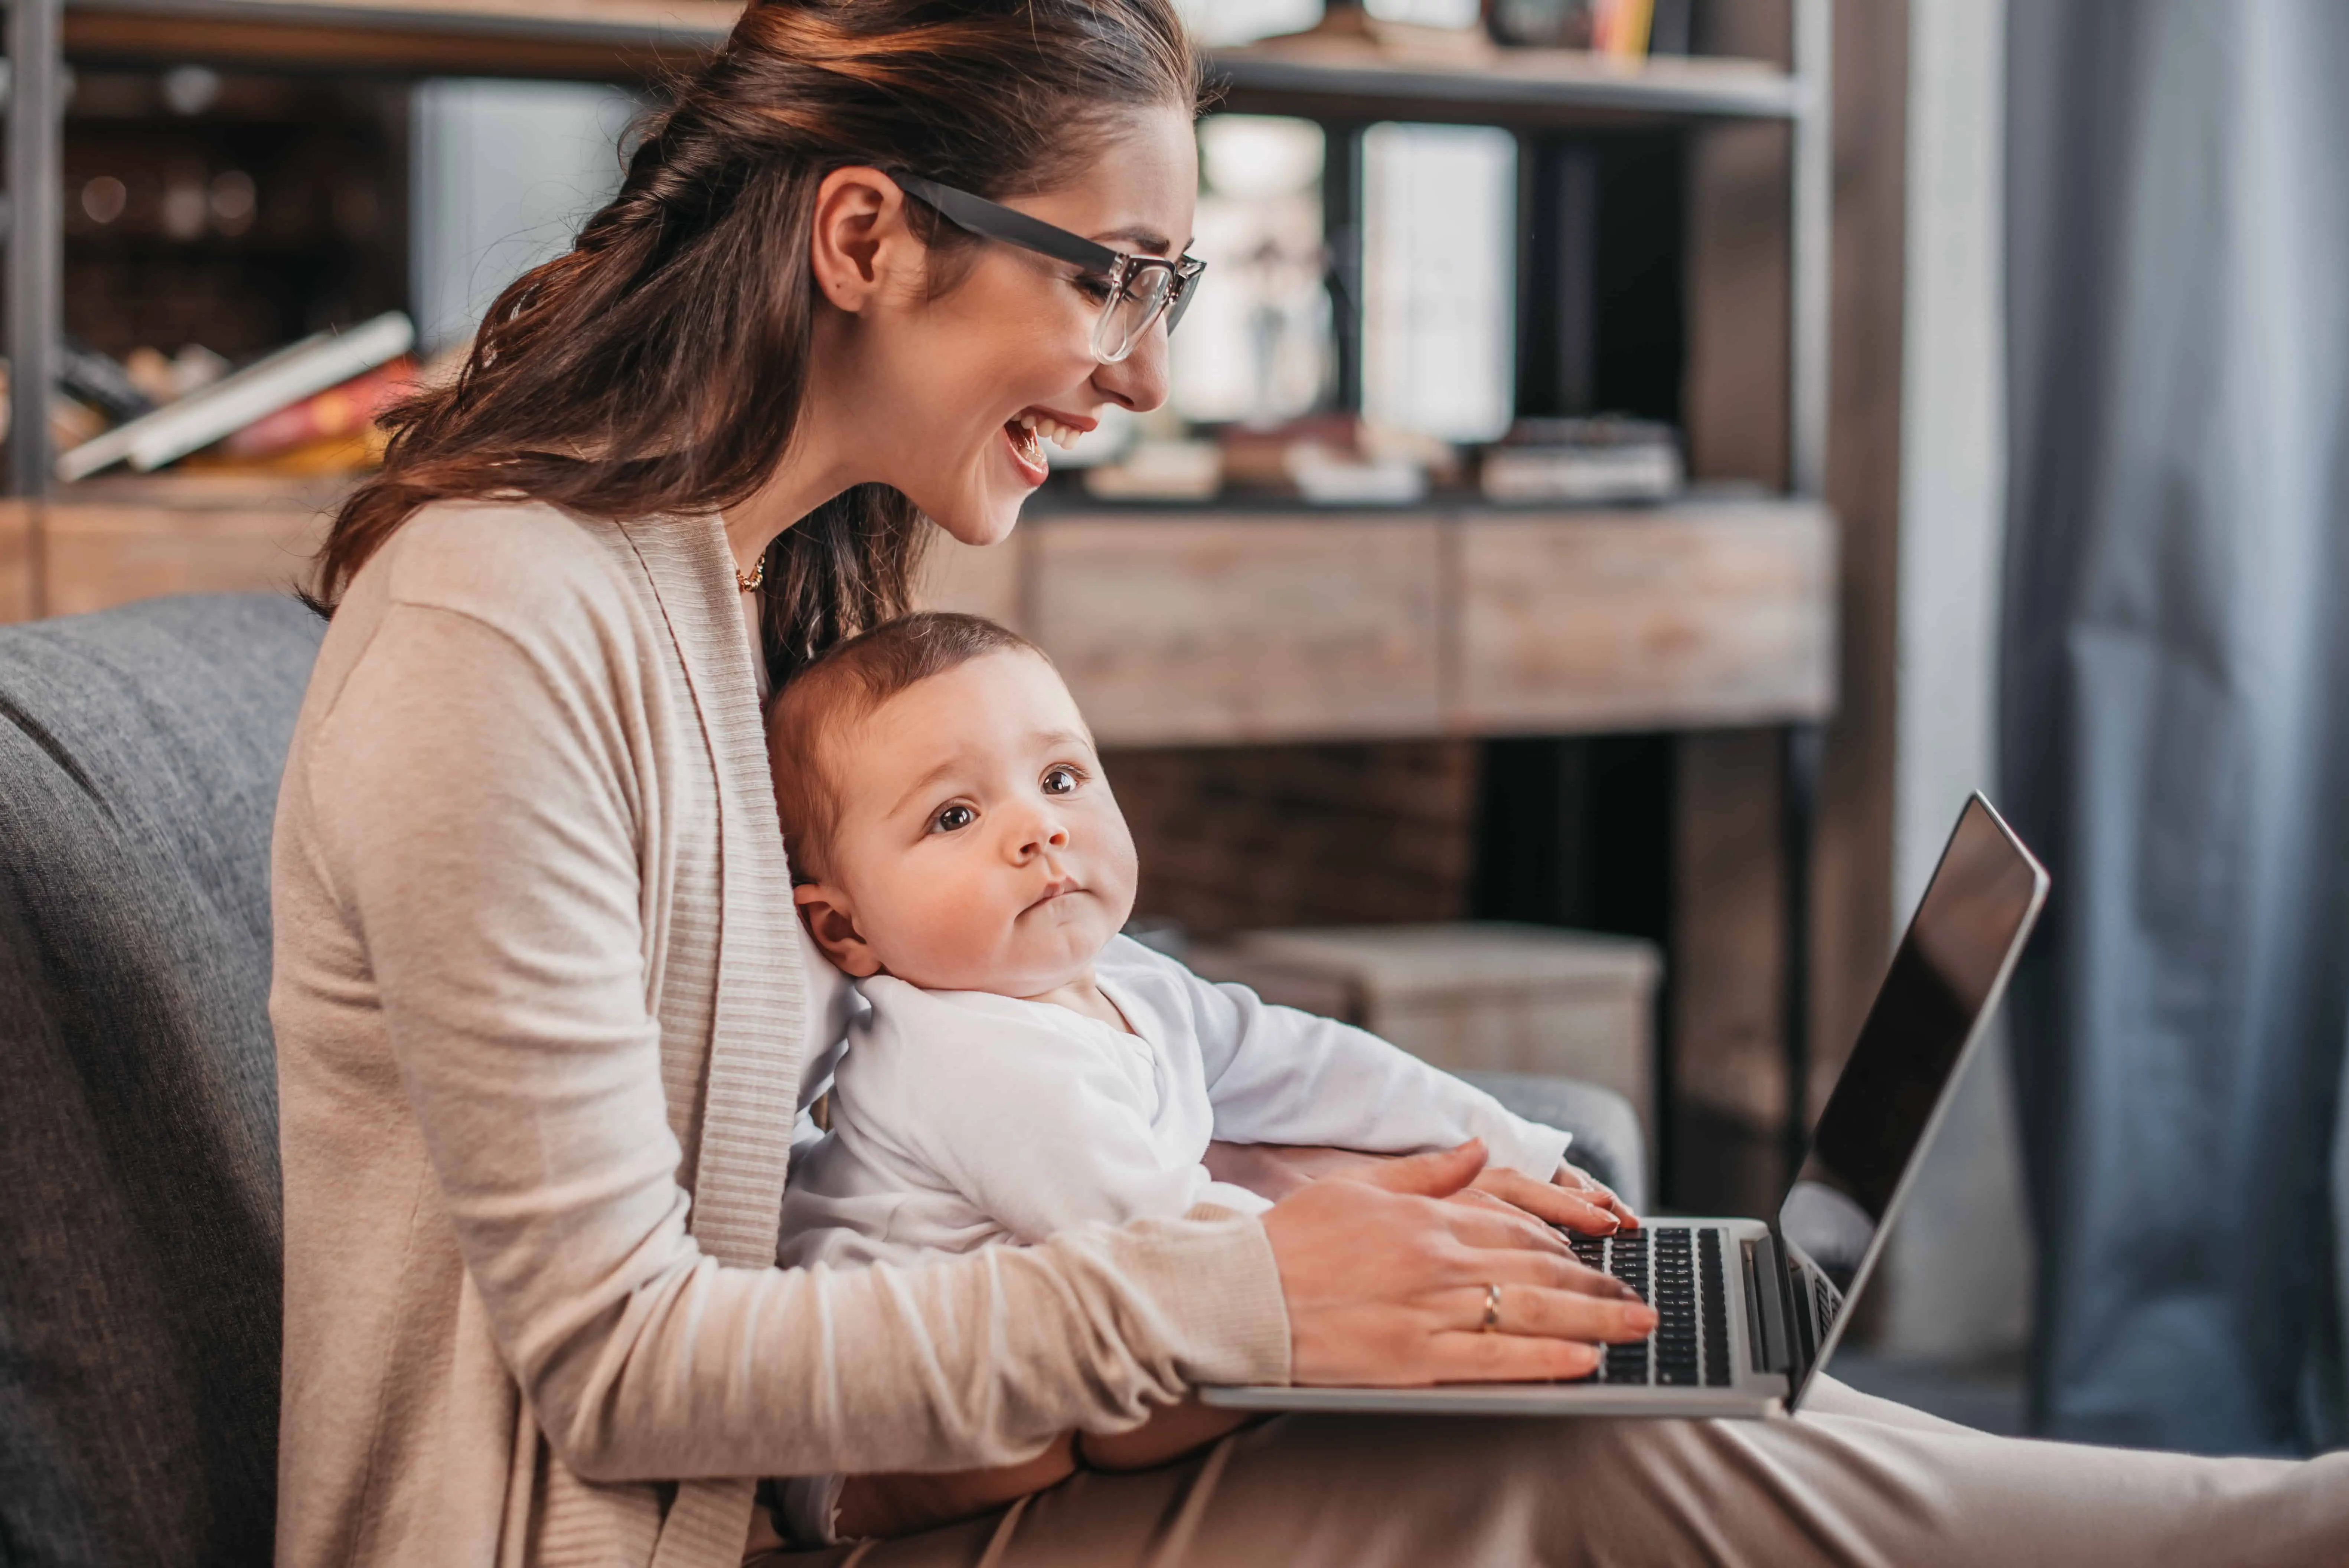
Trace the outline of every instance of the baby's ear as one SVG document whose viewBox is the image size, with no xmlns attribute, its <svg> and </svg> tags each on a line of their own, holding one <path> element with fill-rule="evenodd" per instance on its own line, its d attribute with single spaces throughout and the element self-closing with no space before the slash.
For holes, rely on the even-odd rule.
<svg viewBox="0 0 2349 1568">
<path fill-rule="evenodd" d="M 794 890 L 794 899 L 812 938 L 833 964 L 852 978 L 867 978 L 879 972 L 882 967 L 876 954 L 857 929 L 853 915 L 838 891 L 821 882 L 799 885 Z"/>
</svg>

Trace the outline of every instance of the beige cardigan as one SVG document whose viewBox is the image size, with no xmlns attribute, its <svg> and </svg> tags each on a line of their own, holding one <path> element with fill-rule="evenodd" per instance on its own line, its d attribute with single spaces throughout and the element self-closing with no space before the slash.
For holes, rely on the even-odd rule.
<svg viewBox="0 0 2349 1568">
<path fill-rule="evenodd" d="M 326 638 L 292 746 L 279 806 L 274 874 L 286 1271 L 278 1553 L 280 1568 L 340 1563 L 735 1565 L 744 1550 L 755 1476 L 1007 1463 L 1071 1427 L 1116 1430 L 1193 1382 L 1286 1379 L 1288 1334 L 1269 1246 L 1255 1220 L 1202 1219 L 1072 1231 L 1034 1249 L 998 1250 L 913 1270 L 788 1272 L 772 1265 L 803 1040 L 799 950 L 728 545 L 714 518 L 605 524 L 521 504 L 432 506 L 412 519 L 357 577 Z"/>
</svg>

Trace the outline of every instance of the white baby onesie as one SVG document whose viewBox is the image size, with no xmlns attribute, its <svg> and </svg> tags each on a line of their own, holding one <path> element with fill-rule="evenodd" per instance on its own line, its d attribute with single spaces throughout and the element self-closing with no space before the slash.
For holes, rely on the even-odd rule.
<svg viewBox="0 0 2349 1568">
<path fill-rule="evenodd" d="M 1073 1223 L 1179 1217 L 1203 1202 L 1249 1214 L 1269 1206 L 1252 1192 L 1214 1181 L 1200 1163 L 1211 1138 L 1402 1153 L 1451 1147 L 1473 1136 L 1485 1140 L 1493 1164 L 1546 1181 L 1557 1172 L 1569 1135 L 1518 1118 L 1485 1095 L 1364 1031 L 1264 1002 L 1243 986 L 1206 982 L 1179 963 L 1121 936 L 1098 959 L 1097 982 L 1136 1033 L 1127 1033 L 1062 1007 L 977 992 L 928 992 L 886 976 L 858 982 L 871 1008 L 853 1023 L 833 1088 L 832 1131 L 796 1161 L 786 1193 L 781 1261 L 787 1266 L 913 1262 L 925 1252 L 966 1252 L 994 1242 L 1031 1243 Z"/>
</svg>

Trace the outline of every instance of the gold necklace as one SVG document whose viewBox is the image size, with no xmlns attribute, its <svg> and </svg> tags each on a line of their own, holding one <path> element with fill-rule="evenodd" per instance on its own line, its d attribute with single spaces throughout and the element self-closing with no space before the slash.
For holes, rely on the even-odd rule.
<svg viewBox="0 0 2349 1568">
<path fill-rule="evenodd" d="M 734 572 L 740 591 L 746 593 L 757 591 L 763 586 L 767 556 L 762 553 L 751 572 L 747 576 L 738 568 Z"/>
</svg>

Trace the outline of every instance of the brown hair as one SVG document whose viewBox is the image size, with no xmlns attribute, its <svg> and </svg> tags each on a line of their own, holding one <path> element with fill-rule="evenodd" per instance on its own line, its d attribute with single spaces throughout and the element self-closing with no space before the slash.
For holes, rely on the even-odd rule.
<svg viewBox="0 0 2349 1568">
<path fill-rule="evenodd" d="M 1023 651 L 1050 661 L 1033 643 L 994 621 L 968 614 L 933 611 L 900 616 L 831 647 L 808 663 L 772 699 L 767 714 L 767 738 L 779 811 L 798 877 L 819 876 L 839 812 L 839 783 L 825 771 L 823 742 L 846 723 L 867 716 L 913 685 L 995 652 Z"/>
<path fill-rule="evenodd" d="M 815 301 L 808 257 L 816 189 L 832 170 L 854 164 L 908 170 L 992 199 L 1045 190 L 1082 164 L 1113 127 L 1154 104 L 1196 105 L 1199 64 L 1169 0 L 753 0 L 726 42 L 642 124 L 618 195 L 585 224 L 572 251 L 526 273 L 496 298 L 454 383 L 418 392 L 383 416 L 390 438 L 384 468 L 344 503 L 317 560 L 315 604 L 328 612 L 360 567 L 418 507 L 445 497 L 527 496 L 606 518 L 705 512 L 740 503 L 774 472 L 801 416 Z M 903 611 L 928 524 L 894 488 L 867 483 L 832 500 L 781 534 L 767 557 L 766 658 L 776 684 L 827 645 Z M 917 202 L 908 218 L 936 255 L 971 242 Z"/>
</svg>

